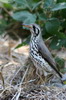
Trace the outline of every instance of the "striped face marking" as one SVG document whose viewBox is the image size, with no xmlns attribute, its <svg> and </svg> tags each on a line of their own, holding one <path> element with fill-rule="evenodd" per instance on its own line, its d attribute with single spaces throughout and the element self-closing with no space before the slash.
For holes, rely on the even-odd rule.
<svg viewBox="0 0 66 100">
<path fill-rule="evenodd" d="M 34 24 L 33 27 L 33 34 L 34 36 L 38 36 L 40 33 L 40 29 L 38 25 Z"/>
</svg>

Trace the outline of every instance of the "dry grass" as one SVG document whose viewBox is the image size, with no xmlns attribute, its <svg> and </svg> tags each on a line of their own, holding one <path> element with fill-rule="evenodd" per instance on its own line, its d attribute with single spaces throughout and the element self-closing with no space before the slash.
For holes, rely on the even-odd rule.
<svg viewBox="0 0 66 100">
<path fill-rule="evenodd" d="M 10 39 L 10 38 L 6 40 L 2 38 L 0 40 L 0 100 L 66 100 L 66 90 L 65 86 L 63 87 L 59 86 L 59 87 L 54 86 L 53 84 L 51 85 L 50 81 L 50 77 L 46 77 L 42 76 L 36 74 L 36 70 L 33 64 L 28 56 L 29 56 L 29 46 L 25 46 L 20 48 L 16 50 L 13 48 L 19 43 L 21 43 Z M 51 78 L 54 79 L 54 78 L 55 77 Z M 59 81 L 58 85 L 60 83 Z M 48 85 L 47 83 L 48 81 Z"/>
</svg>

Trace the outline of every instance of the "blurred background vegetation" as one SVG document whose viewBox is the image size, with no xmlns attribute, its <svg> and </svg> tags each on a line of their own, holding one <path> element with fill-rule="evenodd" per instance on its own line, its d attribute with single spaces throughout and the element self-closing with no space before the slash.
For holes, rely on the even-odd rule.
<svg viewBox="0 0 66 100">
<path fill-rule="evenodd" d="M 42 30 L 42 34 L 44 39 L 46 39 L 50 38 L 50 47 L 53 49 L 59 49 L 63 47 L 66 47 L 66 0 L 0 0 L 0 35 L 7 33 L 8 34 L 14 38 L 15 35 L 18 40 L 19 36 L 21 39 L 27 38 L 28 42 L 29 40 L 30 34 L 27 33 L 30 33 L 29 30 L 27 30 L 22 28 L 22 23 L 31 24 L 31 23 L 35 23 L 39 24 Z"/>
</svg>

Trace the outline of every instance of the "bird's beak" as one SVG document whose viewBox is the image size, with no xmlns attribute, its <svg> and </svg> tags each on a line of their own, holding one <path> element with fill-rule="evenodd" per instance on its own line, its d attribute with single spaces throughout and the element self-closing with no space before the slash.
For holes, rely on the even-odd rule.
<svg viewBox="0 0 66 100">
<path fill-rule="evenodd" d="M 26 27 L 31 29 L 32 27 L 31 26 L 26 24 L 22 24 L 22 26 Z"/>
</svg>

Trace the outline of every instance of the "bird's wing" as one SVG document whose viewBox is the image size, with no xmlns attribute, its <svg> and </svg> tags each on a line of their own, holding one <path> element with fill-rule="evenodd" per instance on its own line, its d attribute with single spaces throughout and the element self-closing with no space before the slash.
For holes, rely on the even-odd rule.
<svg viewBox="0 0 66 100">
<path fill-rule="evenodd" d="M 38 49 L 39 51 L 42 56 L 48 63 L 55 71 L 59 76 L 61 79 L 62 77 L 62 76 L 60 72 L 56 69 L 56 63 L 52 56 L 50 52 L 44 43 L 44 42 L 41 37 L 39 41 L 38 39 Z"/>
<path fill-rule="evenodd" d="M 56 66 L 56 64 L 50 52 L 44 43 L 44 42 L 41 38 L 38 42 L 38 49 L 41 54 L 46 61 L 51 65 L 54 66 Z"/>
</svg>

